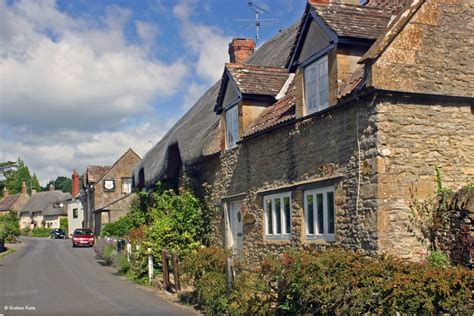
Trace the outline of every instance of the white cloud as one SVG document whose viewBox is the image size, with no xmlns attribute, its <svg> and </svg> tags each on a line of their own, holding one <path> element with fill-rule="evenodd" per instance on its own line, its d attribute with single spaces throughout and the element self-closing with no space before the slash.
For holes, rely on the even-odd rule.
<svg viewBox="0 0 474 316">
<path fill-rule="evenodd" d="M 181 23 L 181 36 L 185 45 L 189 47 L 196 56 L 196 60 L 193 66 L 196 74 L 209 85 L 213 84 L 221 76 L 224 63 L 228 61 L 228 55 L 227 51 L 229 42 L 231 41 L 231 37 L 224 34 L 216 27 L 202 24 L 196 22 L 191 19 L 193 13 L 199 11 L 196 9 L 197 1 L 189 0 L 181 0 L 174 8 L 173 12 L 176 17 L 180 19 Z"/>
<path fill-rule="evenodd" d="M 180 84 L 189 72 L 185 63 L 180 60 L 166 63 L 151 57 L 159 30 L 156 24 L 143 21 L 132 21 L 139 39 L 138 43 L 130 43 L 125 36 L 125 26 L 131 21 L 132 11 L 115 6 L 109 7 L 103 17 L 82 16 L 74 17 L 60 11 L 53 0 L 19 1 L 6 5 L 5 1 L 0 2 L 0 161 L 23 159 L 32 171 L 36 173 L 43 184 L 59 175 L 70 175 L 74 168 L 81 172 L 90 164 L 110 165 L 130 147 L 143 156 L 165 133 L 171 125 L 166 117 L 158 121 L 153 107 L 156 100 L 176 94 L 181 89 Z"/>
<path fill-rule="evenodd" d="M 15 160 L 20 156 L 32 172 L 36 173 L 42 184 L 59 175 L 70 175 L 73 169 L 83 172 L 87 165 L 111 165 L 130 147 L 142 157 L 165 133 L 170 126 L 156 121 L 149 121 L 120 131 L 93 133 L 68 130 L 55 134 L 40 133 L 35 135 L 26 130 L 18 131 L 18 138 L 14 141 L 0 138 L 0 148 L 9 148 L 0 152 L 0 161 Z"/>
<path fill-rule="evenodd" d="M 127 43 L 124 33 L 124 27 L 130 16 L 130 11 L 116 7 L 108 8 L 106 17 L 94 23 L 80 18 L 73 18 L 59 11 L 52 1 L 15 2 L 11 8 L 2 4 L 2 38 L 0 46 L 1 102 L 1 120 L 13 126 L 27 125 L 36 128 L 60 129 L 65 127 L 92 130 L 117 129 L 119 124 L 132 115 L 149 111 L 152 103 L 159 96 L 171 95 L 177 91 L 181 81 L 187 73 L 187 66 L 180 61 L 167 64 L 148 58 L 151 43 L 157 33 L 157 28 L 150 23 L 136 22 L 137 31 L 144 44 L 140 46 Z"/>
</svg>

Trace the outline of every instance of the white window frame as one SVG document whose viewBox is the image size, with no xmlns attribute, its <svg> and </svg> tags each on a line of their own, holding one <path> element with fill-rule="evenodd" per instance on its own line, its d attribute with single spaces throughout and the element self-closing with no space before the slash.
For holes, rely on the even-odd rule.
<svg viewBox="0 0 474 316">
<path fill-rule="evenodd" d="M 237 142 L 239 139 L 239 135 L 238 112 L 238 104 L 237 104 L 226 110 L 225 114 L 226 126 L 226 149 L 230 149 L 235 147 Z"/>
<path fill-rule="evenodd" d="M 130 177 L 125 177 L 123 178 L 122 179 L 122 194 L 127 194 L 132 193 L 132 178 Z"/>
<path fill-rule="evenodd" d="M 324 56 L 304 67 L 304 76 L 305 114 L 309 114 L 321 111 L 329 107 L 329 84 L 328 61 L 328 56 L 324 54 Z M 313 72 L 314 77 L 310 76 Z M 324 100 L 321 96 L 325 96 Z"/>
<path fill-rule="evenodd" d="M 336 227 L 336 216 L 335 193 L 335 188 L 336 187 L 332 186 L 327 187 L 304 191 L 304 212 L 305 222 L 304 227 L 306 239 L 311 240 L 316 240 L 335 241 Z M 316 196 L 321 193 L 323 197 L 323 233 L 319 232 L 317 202 Z M 333 193 L 333 221 L 334 225 L 333 229 L 333 233 L 329 233 L 328 200 L 328 193 Z M 310 216 L 310 212 L 308 204 L 308 196 L 312 196 L 313 202 L 312 217 L 313 231 L 312 235 L 309 231 Z"/>
<path fill-rule="evenodd" d="M 290 240 L 292 235 L 291 233 L 292 227 L 292 205 L 291 192 L 286 192 L 264 196 L 263 200 L 264 206 L 264 227 L 265 235 L 266 239 L 273 240 Z M 281 230 L 280 233 L 276 233 L 277 225 L 277 219 L 276 200 L 279 200 L 280 208 L 280 226 Z M 284 199 L 289 197 L 289 216 L 288 220 L 284 208 Z M 272 232 L 269 231 L 269 218 L 268 201 L 271 201 L 271 208 Z M 289 230 L 287 227 L 287 220 L 289 221 Z"/>
</svg>

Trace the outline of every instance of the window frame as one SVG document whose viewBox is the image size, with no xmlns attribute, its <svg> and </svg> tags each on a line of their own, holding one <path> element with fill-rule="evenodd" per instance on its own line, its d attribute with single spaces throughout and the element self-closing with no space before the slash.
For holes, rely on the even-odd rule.
<svg viewBox="0 0 474 316">
<path fill-rule="evenodd" d="M 322 240 L 330 242 L 334 242 L 336 239 L 336 215 L 337 213 L 335 199 L 335 190 L 336 192 L 334 185 L 325 187 L 314 189 L 304 191 L 304 234 L 307 240 Z M 318 231 L 318 219 L 317 196 L 318 194 L 322 194 L 323 198 L 323 232 L 321 235 Z M 329 219 L 328 214 L 329 210 L 328 205 L 328 193 L 332 193 L 333 215 L 333 233 L 329 233 Z M 313 226 L 313 232 L 311 235 L 309 232 L 309 228 L 310 218 L 309 220 L 308 196 L 312 196 L 313 206 L 312 212 Z"/>
<path fill-rule="evenodd" d="M 74 219 L 78 218 L 78 208 L 73 208 L 73 217 Z"/>
<path fill-rule="evenodd" d="M 328 55 L 326 54 L 321 57 L 307 65 L 303 69 L 303 77 L 304 82 L 303 86 L 304 92 L 304 105 L 305 115 L 307 115 L 325 110 L 329 107 L 329 74 Z M 309 81 L 309 72 L 313 67 L 317 71 L 314 83 L 315 87 L 315 94 L 313 95 L 315 98 L 315 104 L 314 108 L 309 108 L 310 101 L 309 88 L 308 79 Z M 321 64 L 325 64 L 325 68 L 326 74 L 322 77 L 319 71 Z M 326 102 L 323 104 L 321 104 L 321 93 L 324 91 L 326 92 Z M 321 78 L 327 81 L 325 90 L 321 89 Z"/>
<path fill-rule="evenodd" d="M 121 180 L 121 190 L 122 194 L 128 194 L 132 193 L 133 180 L 132 177 L 122 177 Z M 126 183 L 125 179 L 129 181 L 129 191 L 125 193 L 124 186 Z"/>
<path fill-rule="evenodd" d="M 292 202 L 291 191 L 263 196 L 264 216 L 264 231 L 265 239 L 270 240 L 291 240 L 292 236 Z M 278 198 L 280 205 L 280 233 L 276 233 L 277 225 L 277 218 L 276 213 L 275 202 Z M 271 200 L 272 228 L 272 233 L 269 233 L 268 217 L 269 211 L 268 213 L 267 201 Z M 284 198 L 289 198 L 289 218 L 287 219 L 284 203 Z M 287 226 L 289 222 L 289 231 Z"/>
<path fill-rule="evenodd" d="M 239 141 L 239 113 L 238 104 L 236 104 L 225 110 L 226 139 L 226 149 L 231 149 L 237 146 L 237 142 Z M 232 139 L 229 137 L 232 136 Z"/>
</svg>

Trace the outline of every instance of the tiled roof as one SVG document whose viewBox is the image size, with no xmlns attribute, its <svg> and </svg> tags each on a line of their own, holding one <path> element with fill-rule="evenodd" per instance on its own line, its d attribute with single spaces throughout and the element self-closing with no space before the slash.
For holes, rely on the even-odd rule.
<svg viewBox="0 0 474 316">
<path fill-rule="evenodd" d="M 88 184 L 89 183 L 95 183 L 106 174 L 111 167 L 109 166 L 100 166 L 92 165 L 87 167 L 86 172 L 86 176 Z"/>
<path fill-rule="evenodd" d="M 226 63 L 226 68 L 232 77 L 242 94 L 250 94 L 263 95 L 276 96 L 288 78 L 289 74 L 287 69 L 283 68 L 238 64 Z"/>
<path fill-rule="evenodd" d="M 360 65 L 344 85 L 341 86 L 338 91 L 338 99 L 341 99 L 346 96 L 353 92 L 362 81 L 363 81 L 364 77 L 365 69 L 364 65 Z"/>
<path fill-rule="evenodd" d="M 375 39 L 384 31 L 388 24 L 392 15 L 392 11 L 384 8 L 373 7 L 335 3 L 332 3 L 324 5 L 312 5 L 313 9 L 338 36 L 359 38 L 366 39 Z"/>
<path fill-rule="evenodd" d="M 365 6 L 381 8 L 389 9 L 390 10 L 397 11 L 401 10 L 406 3 L 410 1 L 411 0 L 368 0 L 365 4 Z"/>
<path fill-rule="evenodd" d="M 7 211 L 12 210 L 12 208 L 17 199 L 20 197 L 20 194 L 12 194 L 14 195 L 10 195 L 4 198 L 0 201 L 0 211 Z"/>
<path fill-rule="evenodd" d="M 249 127 L 245 132 L 244 138 L 252 135 L 264 130 L 295 118 L 295 85 L 293 81 L 289 87 L 286 95 L 277 102 L 263 111 L 260 115 Z"/>
</svg>

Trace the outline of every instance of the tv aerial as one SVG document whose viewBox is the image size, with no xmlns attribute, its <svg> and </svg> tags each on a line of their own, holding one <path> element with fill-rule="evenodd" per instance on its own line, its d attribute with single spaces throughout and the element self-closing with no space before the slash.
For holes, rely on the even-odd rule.
<svg viewBox="0 0 474 316">
<path fill-rule="evenodd" d="M 247 22 L 245 23 L 253 22 L 251 23 L 255 25 L 256 30 L 256 34 L 255 39 L 257 44 L 259 40 L 259 38 L 260 28 L 265 27 L 266 27 L 277 24 L 279 21 L 279 19 L 260 19 L 260 14 L 261 16 L 264 12 L 265 13 L 269 14 L 270 12 L 258 5 L 253 2 L 254 1 L 249 0 L 248 3 L 249 8 L 255 13 L 255 19 L 235 19 L 235 21 L 240 22 Z"/>
</svg>

